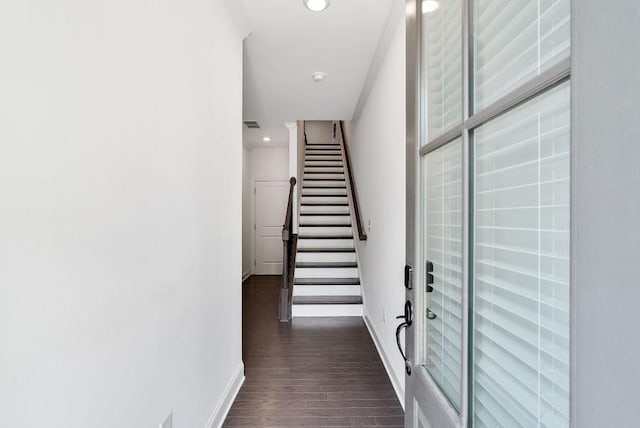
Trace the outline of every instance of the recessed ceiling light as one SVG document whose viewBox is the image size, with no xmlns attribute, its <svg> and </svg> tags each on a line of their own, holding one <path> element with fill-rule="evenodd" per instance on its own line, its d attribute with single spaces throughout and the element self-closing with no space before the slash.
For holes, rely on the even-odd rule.
<svg viewBox="0 0 640 428">
<path fill-rule="evenodd" d="M 319 12 L 324 10 L 329 6 L 330 2 L 330 0 L 303 0 L 304 5 L 310 10 L 315 12 Z"/>
<path fill-rule="evenodd" d="M 325 78 L 325 74 L 321 72 L 316 72 L 314 73 L 313 73 L 312 77 L 314 81 L 319 82 L 323 81 Z"/>
<path fill-rule="evenodd" d="M 265 142 L 270 142 L 271 140 L 271 138 L 269 137 L 263 137 L 262 141 L 263 140 Z"/>
<path fill-rule="evenodd" d="M 433 12 L 439 8 L 439 2 L 436 0 L 423 0 L 422 5 L 422 12 L 425 13 L 429 13 Z"/>
</svg>

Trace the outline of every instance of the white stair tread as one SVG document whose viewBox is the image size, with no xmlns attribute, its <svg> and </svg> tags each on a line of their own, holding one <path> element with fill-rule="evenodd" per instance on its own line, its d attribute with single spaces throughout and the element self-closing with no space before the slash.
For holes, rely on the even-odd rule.
<svg viewBox="0 0 640 428">
<path fill-rule="evenodd" d="M 357 268 L 305 268 L 295 267 L 295 277 L 299 279 L 310 278 L 324 278 L 322 279 L 331 278 L 358 278 L 358 272 Z"/>
<path fill-rule="evenodd" d="M 293 296 L 343 296 L 360 295 L 361 290 L 359 285 L 322 285 L 318 286 L 294 286 L 293 292 Z"/>
<path fill-rule="evenodd" d="M 294 304 L 292 307 L 292 318 L 313 317 L 349 317 L 347 316 L 361 317 L 363 314 L 362 304 L 338 305 L 331 305 L 327 304 L 323 305 L 317 305 L 307 304 L 299 305 Z"/>
<path fill-rule="evenodd" d="M 307 263 L 306 262 L 318 263 L 325 262 L 356 262 L 356 256 L 355 252 L 342 252 L 338 251 L 330 252 L 309 252 L 299 251 L 296 256 L 296 261 Z"/>
<path fill-rule="evenodd" d="M 298 240 L 298 248 L 303 249 L 315 249 L 338 248 L 346 248 L 353 249 L 355 244 L 353 237 L 348 238 L 338 239 L 314 239 Z"/>
</svg>

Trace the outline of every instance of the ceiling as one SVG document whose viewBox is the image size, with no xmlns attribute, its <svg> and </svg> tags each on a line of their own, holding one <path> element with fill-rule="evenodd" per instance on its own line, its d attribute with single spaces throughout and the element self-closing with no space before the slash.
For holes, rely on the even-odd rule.
<svg viewBox="0 0 640 428">
<path fill-rule="evenodd" d="M 329 8 L 321 12 L 312 12 L 305 8 L 302 0 L 236 0 L 241 6 L 250 34 L 245 40 L 244 63 L 244 103 L 243 120 L 256 120 L 260 125 L 261 129 L 249 129 L 243 126 L 245 143 L 254 147 L 268 147 L 288 144 L 288 131 L 284 123 L 299 120 L 351 120 L 368 74 L 370 66 L 394 2 L 387 0 L 332 0 Z M 318 71 L 324 72 L 327 79 L 318 83 L 312 79 L 312 74 Z M 261 141 L 264 136 L 271 136 L 272 140 L 269 144 Z"/>
</svg>

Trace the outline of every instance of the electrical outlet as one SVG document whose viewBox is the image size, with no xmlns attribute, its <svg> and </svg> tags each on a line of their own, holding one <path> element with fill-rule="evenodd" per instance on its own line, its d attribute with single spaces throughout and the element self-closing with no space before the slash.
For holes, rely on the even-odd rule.
<svg viewBox="0 0 640 428">
<path fill-rule="evenodd" d="M 371 232 L 372 228 L 372 223 L 370 219 L 368 221 L 367 228 L 368 232 Z"/>
<path fill-rule="evenodd" d="M 159 426 L 159 428 L 172 428 L 172 412 L 170 412 L 168 416 L 165 419 Z"/>
<path fill-rule="evenodd" d="M 386 307 L 383 306 L 383 317 L 382 315 L 383 322 L 387 323 L 386 322 L 387 315 L 387 311 Z"/>
</svg>

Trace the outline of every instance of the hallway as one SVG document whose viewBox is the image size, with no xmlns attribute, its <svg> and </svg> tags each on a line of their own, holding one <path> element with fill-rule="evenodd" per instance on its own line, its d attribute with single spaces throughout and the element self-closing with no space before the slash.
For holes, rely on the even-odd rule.
<svg viewBox="0 0 640 428">
<path fill-rule="evenodd" d="M 243 283 L 243 356 L 246 380 L 225 422 L 224 427 L 366 427 L 403 427 L 404 414 L 362 318 L 299 318 L 289 323 L 280 323 L 277 318 L 277 305 L 281 276 L 252 276 Z"/>
</svg>

